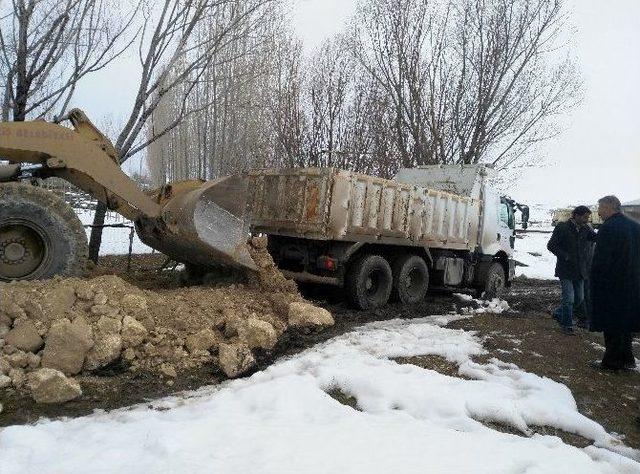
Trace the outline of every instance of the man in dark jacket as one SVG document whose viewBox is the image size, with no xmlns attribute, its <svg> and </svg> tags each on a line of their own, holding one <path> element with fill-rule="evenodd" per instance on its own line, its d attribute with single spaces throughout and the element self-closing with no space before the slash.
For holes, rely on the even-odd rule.
<svg viewBox="0 0 640 474">
<path fill-rule="evenodd" d="M 584 305 L 584 281 L 589 277 L 590 249 L 591 243 L 595 238 L 595 233 L 588 223 L 591 212 L 587 206 L 578 206 L 574 210 L 569 221 L 557 223 L 547 247 L 557 258 L 555 274 L 560 280 L 562 291 L 562 304 L 555 314 L 560 324 L 562 331 L 566 334 L 573 334 L 573 317 L 574 307 Z"/>
<path fill-rule="evenodd" d="M 640 331 L 640 224 L 622 214 L 620 201 L 614 196 L 606 196 L 600 200 L 598 212 L 604 221 L 598 233 L 591 272 L 592 308 L 591 331 L 604 332 L 605 352 L 602 362 L 593 366 L 607 370 L 631 369 L 636 366 L 632 348 L 633 333 Z"/>
</svg>

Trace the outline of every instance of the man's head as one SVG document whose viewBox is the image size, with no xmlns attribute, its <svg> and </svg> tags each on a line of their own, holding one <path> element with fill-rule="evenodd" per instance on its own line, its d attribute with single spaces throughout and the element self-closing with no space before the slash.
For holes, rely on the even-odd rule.
<svg viewBox="0 0 640 474">
<path fill-rule="evenodd" d="M 621 201 L 615 196 L 611 195 L 601 198 L 598 202 L 599 206 L 598 209 L 598 213 L 603 220 L 605 220 L 617 213 L 621 212 Z"/>
<path fill-rule="evenodd" d="M 572 217 L 575 222 L 582 225 L 587 224 L 591 214 L 591 210 L 587 207 L 582 205 L 576 207 L 572 212 Z"/>
</svg>

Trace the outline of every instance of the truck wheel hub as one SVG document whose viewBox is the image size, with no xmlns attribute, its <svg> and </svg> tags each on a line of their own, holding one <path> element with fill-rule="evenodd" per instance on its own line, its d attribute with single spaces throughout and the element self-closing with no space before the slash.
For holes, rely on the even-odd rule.
<svg viewBox="0 0 640 474">
<path fill-rule="evenodd" d="M 0 280 L 6 280 L 26 278 L 32 276 L 36 277 L 35 273 L 47 259 L 49 254 L 49 245 L 44 232 L 29 223 L 19 220 L 13 219 L 8 222 L 0 223 Z"/>
<path fill-rule="evenodd" d="M 27 255 L 27 251 L 28 252 L 23 243 L 19 242 L 11 242 L 4 247 L 4 253 L 3 251 L 4 258 L 4 262 L 8 264 L 17 263 L 22 262 Z"/>
</svg>

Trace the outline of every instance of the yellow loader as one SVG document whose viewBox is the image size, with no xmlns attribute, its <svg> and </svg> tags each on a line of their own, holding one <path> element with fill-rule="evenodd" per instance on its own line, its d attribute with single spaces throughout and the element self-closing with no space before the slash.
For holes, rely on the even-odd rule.
<svg viewBox="0 0 640 474">
<path fill-rule="evenodd" d="M 43 121 L 15 122 L 0 122 L 0 281 L 39 279 L 49 278 L 55 275 L 74 276 L 82 274 L 85 268 L 88 250 L 86 235 L 82 224 L 70 206 L 49 191 L 23 182 L 33 178 L 59 177 L 83 190 L 112 210 L 133 221 L 138 235 L 143 242 L 177 261 L 205 268 L 220 264 L 237 268 L 255 270 L 256 266 L 249 254 L 246 244 L 249 234 L 248 204 L 246 199 L 247 181 L 240 176 L 232 176 L 210 181 L 185 181 L 166 185 L 154 193 L 146 194 L 121 170 L 116 150 L 111 143 L 91 122 L 82 111 L 75 109 L 66 116 L 73 128 Z"/>
</svg>

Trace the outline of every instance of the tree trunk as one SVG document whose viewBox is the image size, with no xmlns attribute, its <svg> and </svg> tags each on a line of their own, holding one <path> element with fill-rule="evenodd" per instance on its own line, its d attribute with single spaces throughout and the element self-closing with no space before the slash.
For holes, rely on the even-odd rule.
<svg viewBox="0 0 640 474">
<path fill-rule="evenodd" d="M 96 264 L 98 263 L 99 254 L 102 238 L 102 234 L 107 208 L 105 204 L 98 202 L 98 204 L 94 215 L 93 226 L 91 230 L 89 245 L 89 259 Z"/>
</svg>

